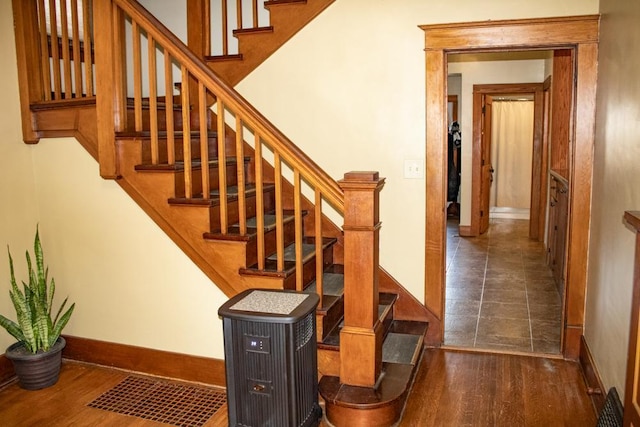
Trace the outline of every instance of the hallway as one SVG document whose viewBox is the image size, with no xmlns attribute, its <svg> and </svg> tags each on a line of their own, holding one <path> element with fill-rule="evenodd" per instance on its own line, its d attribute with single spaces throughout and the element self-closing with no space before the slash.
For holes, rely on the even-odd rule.
<svg viewBox="0 0 640 427">
<path fill-rule="evenodd" d="M 492 219 L 487 234 L 473 238 L 461 238 L 458 234 L 458 223 L 449 220 L 447 234 L 445 333 L 445 345 L 452 347 L 472 348 L 514 352 L 560 354 L 560 344 L 562 309 L 561 299 L 545 259 L 546 255 L 543 243 L 528 240 L 528 220 Z"/>
</svg>

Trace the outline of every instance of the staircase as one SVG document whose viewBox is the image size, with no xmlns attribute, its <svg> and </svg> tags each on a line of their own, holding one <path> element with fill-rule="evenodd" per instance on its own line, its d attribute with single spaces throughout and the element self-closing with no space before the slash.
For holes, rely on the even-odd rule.
<svg viewBox="0 0 640 427">
<path fill-rule="evenodd" d="M 228 297 L 250 288 L 288 289 L 316 293 L 321 297 L 317 312 L 319 387 L 328 419 L 335 425 L 388 426 L 399 420 L 415 374 L 431 314 L 378 265 L 378 195 L 385 181 L 374 172 L 349 172 L 337 183 L 206 65 L 212 59 L 196 55 L 134 0 L 93 0 L 94 24 L 93 33 L 86 26 L 82 43 L 78 42 L 79 17 L 63 21 L 60 38 L 51 24 L 50 40 L 60 39 L 60 43 L 50 43 L 43 34 L 41 1 L 14 0 L 24 137 L 27 143 L 49 136 L 74 135 L 99 163 L 102 177 L 115 179 L 123 188 Z M 305 9 L 307 22 L 331 1 L 267 1 L 269 7 Z M 88 61 L 71 63 L 72 57 L 94 58 L 96 78 L 95 97 L 91 81 L 82 78 L 94 72 Z M 345 218 L 341 229 L 327 216 L 327 207 Z M 49 79 L 49 70 L 42 67 L 50 59 L 63 65 Z M 124 16 L 131 20 L 131 46 L 125 44 Z M 291 28 L 279 33 L 279 20 L 274 18 L 272 34 L 292 36 Z M 257 60 L 253 59 L 237 69 L 251 69 Z M 47 42 L 46 62 L 38 53 Z M 132 64 L 124 60 L 126 51 L 131 52 Z M 133 88 L 126 88 L 127 75 L 133 82 Z M 253 55 L 251 50 L 233 61 Z M 181 77 L 174 81 L 176 66 Z"/>
</svg>

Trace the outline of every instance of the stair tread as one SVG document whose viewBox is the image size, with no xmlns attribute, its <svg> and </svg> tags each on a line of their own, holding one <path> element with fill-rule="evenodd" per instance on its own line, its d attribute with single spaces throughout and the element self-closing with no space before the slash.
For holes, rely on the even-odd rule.
<svg viewBox="0 0 640 427">
<path fill-rule="evenodd" d="M 268 26 L 264 27 L 246 28 L 241 29 L 237 29 L 233 30 L 233 35 L 235 36 L 251 34 L 255 34 L 272 33 L 273 31 L 273 26 Z"/>
<path fill-rule="evenodd" d="M 229 227 L 228 233 L 224 234 L 217 232 L 210 232 L 204 233 L 204 239 L 221 240 L 235 240 L 248 241 L 257 236 L 257 217 L 247 218 L 246 224 L 247 228 L 247 235 L 240 235 L 240 224 L 236 223 Z M 264 232 L 266 233 L 276 229 L 276 221 L 277 219 L 275 214 L 264 214 Z M 283 214 L 283 224 L 286 224 L 296 219 L 295 216 L 290 214 Z"/>
<path fill-rule="evenodd" d="M 215 192 L 211 192 L 209 200 L 202 198 L 202 195 L 196 195 L 190 199 L 186 198 L 170 198 L 169 203 L 173 205 L 186 205 L 209 206 L 213 207 L 219 205 L 220 201 L 219 192 L 217 189 Z M 238 186 L 227 187 L 227 200 L 228 202 L 237 200 L 238 196 Z M 256 191 L 255 185 L 251 184 L 247 184 L 245 187 L 245 195 L 248 197 L 255 195 Z M 269 192 L 275 190 L 275 185 L 271 184 L 263 184 L 263 191 Z"/>
<path fill-rule="evenodd" d="M 343 295 L 344 291 L 344 274 L 325 272 L 323 274 L 323 295 L 335 296 L 339 296 Z M 307 287 L 304 292 L 309 293 L 317 293 L 317 280 L 313 280 Z"/>
<path fill-rule="evenodd" d="M 307 0 L 269 0 L 264 2 L 264 7 L 268 9 L 269 7 L 274 6 L 280 5 L 297 4 L 301 4 L 303 5 L 307 3 Z"/>
<path fill-rule="evenodd" d="M 342 319 L 330 332 L 323 341 L 318 343 L 319 348 L 331 349 L 338 350 L 340 343 L 340 331 L 344 325 L 344 321 Z M 394 294 L 380 292 L 379 296 L 378 317 L 382 322 L 384 316 L 389 313 L 397 297 L 398 296 Z M 393 331 L 399 333 L 403 333 L 402 329 L 398 330 L 394 330 L 393 324 L 397 320 L 393 320 L 389 329 L 389 331 Z"/>
<path fill-rule="evenodd" d="M 258 270 L 257 263 L 245 269 L 241 269 L 241 273 L 256 275 L 271 275 L 281 277 L 287 277 L 294 273 L 296 268 L 295 251 L 295 242 L 285 248 L 284 271 L 277 271 L 277 259 L 275 254 L 269 255 L 265 260 L 265 265 L 263 270 Z M 308 262 L 315 254 L 315 239 L 312 237 L 305 237 L 303 244 L 303 255 L 302 264 Z M 336 238 L 322 237 L 322 246 L 323 250 L 327 248 L 338 240 Z"/>
<path fill-rule="evenodd" d="M 116 132 L 116 138 L 125 139 L 134 139 L 132 138 L 141 139 L 151 139 L 152 134 L 150 130 L 144 130 L 142 131 L 126 131 Z M 165 139 L 169 132 L 165 130 L 159 130 L 157 132 L 159 139 Z M 195 139 L 199 139 L 200 135 L 200 131 L 196 130 L 189 131 L 191 137 Z M 176 138 L 181 138 L 185 135 L 183 130 L 174 130 L 173 133 Z M 213 130 L 208 130 L 208 138 L 217 138 L 217 131 Z"/>
<path fill-rule="evenodd" d="M 173 171 L 178 172 L 183 171 L 185 167 L 185 163 L 182 161 L 177 161 L 173 164 L 169 164 L 165 163 L 153 165 L 154 164 L 144 164 L 136 165 L 134 170 L 141 171 Z M 200 170 L 202 167 L 202 163 L 199 159 L 197 160 L 192 160 L 191 165 L 192 170 Z M 219 163 L 219 159 L 208 160 L 209 167 L 218 167 Z M 236 164 L 237 160 L 234 158 L 230 158 L 226 160 L 226 164 Z M 244 160 L 248 161 L 251 159 L 247 158 Z"/>
<path fill-rule="evenodd" d="M 389 332 L 383 343 L 382 354 L 382 362 L 392 363 L 415 364 L 417 360 L 416 351 L 422 342 L 422 336 L 418 335 Z"/>
</svg>

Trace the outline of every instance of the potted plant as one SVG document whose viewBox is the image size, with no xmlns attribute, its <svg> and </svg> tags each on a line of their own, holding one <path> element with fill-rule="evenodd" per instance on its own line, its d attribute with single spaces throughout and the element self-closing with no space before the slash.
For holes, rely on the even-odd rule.
<svg viewBox="0 0 640 427">
<path fill-rule="evenodd" d="M 35 270 L 28 249 L 25 253 L 29 272 L 29 283 L 23 282 L 23 291 L 19 288 L 16 282 L 12 257 L 8 247 L 11 289 L 9 295 L 16 313 L 17 323 L 0 314 L 0 325 L 19 341 L 8 347 L 5 354 L 12 362 L 21 387 L 30 390 L 35 390 L 51 386 L 57 382 L 61 366 L 62 352 L 66 342 L 60 335 L 70 318 L 75 307 L 75 302 L 62 315 L 67 299 L 63 302 L 52 319 L 52 309 L 55 292 L 55 282 L 53 278 L 48 279 L 48 268 L 45 268 L 42 248 L 37 228 L 34 245 Z"/>
</svg>

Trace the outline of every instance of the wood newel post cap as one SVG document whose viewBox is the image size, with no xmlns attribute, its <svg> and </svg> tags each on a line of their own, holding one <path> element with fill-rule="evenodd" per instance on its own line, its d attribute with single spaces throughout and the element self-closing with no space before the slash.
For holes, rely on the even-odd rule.
<svg viewBox="0 0 640 427">
<path fill-rule="evenodd" d="M 352 171 L 344 174 L 344 179 L 337 181 L 341 188 L 346 189 L 357 189 L 374 188 L 381 189 L 385 182 L 385 178 L 379 178 L 379 172 L 375 171 Z"/>
<path fill-rule="evenodd" d="M 375 182 L 379 180 L 379 172 L 375 171 L 351 171 L 344 174 L 344 179 L 341 181 L 356 181 L 360 182 L 364 181 Z"/>
</svg>

